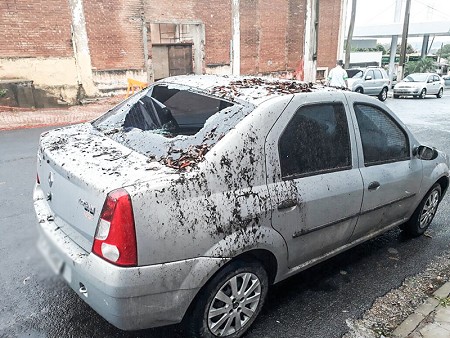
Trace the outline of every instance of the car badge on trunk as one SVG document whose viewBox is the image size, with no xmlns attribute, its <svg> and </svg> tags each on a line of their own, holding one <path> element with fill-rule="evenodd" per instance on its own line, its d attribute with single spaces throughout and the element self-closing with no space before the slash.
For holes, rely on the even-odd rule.
<svg viewBox="0 0 450 338">
<path fill-rule="evenodd" d="M 85 214 L 84 212 L 85 217 L 89 219 L 93 219 L 96 209 L 86 201 L 80 198 L 78 201 L 80 205 L 84 208 Z"/>
<path fill-rule="evenodd" d="M 51 188 L 53 184 L 54 180 L 54 177 L 52 172 L 50 172 L 48 176 L 48 181 L 50 189 Z"/>
</svg>

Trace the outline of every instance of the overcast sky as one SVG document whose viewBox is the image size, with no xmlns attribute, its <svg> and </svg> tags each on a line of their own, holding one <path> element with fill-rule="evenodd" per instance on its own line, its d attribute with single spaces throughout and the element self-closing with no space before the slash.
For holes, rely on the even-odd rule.
<svg viewBox="0 0 450 338">
<path fill-rule="evenodd" d="M 394 21 L 395 8 L 397 0 L 357 0 L 357 8 L 355 25 L 359 26 L 363 26 L 380 24 L 393 23 Z M 410 22 L 437 21 L 450 21 L 450 0 L 411 0 L 411 11 Z M 403 0 L 402 12 L 402 16 L 401 20 L 403 20 L 404 9 L 406 4 L 406 0 Z M 348 0 L 349 7 L 351 7 L 352 0 Z"/>
<path fill-rule="evenodd" d="M 357 0 L 356 17 L 355 26 L 366 26 L 383 24 L 394 23 L 396 4 L 397 0 Z M 447 21 L 450 23 L 450 0 L 411 0 L 411 8 L 410 23 L 420 22 Z M 450 43 L 450 36 L 440 36 L 435 39 L 433 47 L 440 47 L 441 43 Z M 348 32 L 348 28 L 351 10 L 352 0 L 348 0 L 348 8 L 346 32 Z M 402 2 L 400 22 L 403 22 L 406 0 L 398 0 Z M 408 41 L 416 45 L 421 44 L 422 38 L 409 38 Z M 390 42 L 390 39 L 378 39 L 378 43 L 385 43 Z"/>
</svg>

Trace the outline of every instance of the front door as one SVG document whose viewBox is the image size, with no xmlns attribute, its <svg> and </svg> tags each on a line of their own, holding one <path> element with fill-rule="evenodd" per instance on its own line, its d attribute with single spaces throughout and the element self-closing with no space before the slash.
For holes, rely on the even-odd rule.
<svg viewBox="0 0 450 338">
<path fill-rule="evenodd" d="M 288 266 L 294 267 L 314 260 L 347 243 L 354 229 L 362 202 L 362 179 L 357 164 L 357 156 L 351 150 L 355 148 L 353 128 L 349 129 L 349 117 L 344 105 L 342 93 L 333 93 L 333 102 L 314 104 L 314 95 L 308 95 L 308 104 L 302 94 L 295 96 L 267 137 L 266 148 L 267 181 L 273 206 L 272 225 L 284 238 L 288 247 Z"/>
<path fill-rule="evenodd" d="M 359 149 L 361 173 L 364 183 L 364 196 L 360 216 L 352 240 L 357 239 L 391 225 L 399 224 L 405 221 L 411 212 L 411 207 L 416 203 L 422 180 L 422 164 L 420 160 L 411 156 L 411 147 L 407 133 L 400 124 L 391 117 L 382 107 L 376 105 L 354 102 L 353 107 L 359 131 L 356 136 L 361 140 Z"/>
</svg>

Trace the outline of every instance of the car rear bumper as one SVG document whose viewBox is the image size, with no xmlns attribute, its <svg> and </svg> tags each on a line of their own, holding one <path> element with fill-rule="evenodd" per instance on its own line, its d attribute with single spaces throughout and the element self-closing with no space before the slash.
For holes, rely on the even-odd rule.
<svg viewBox="0 0 450 338">
<path fill-rule="evenodd" d="M 218 258 L 201 257 L 174 262 L 136 267 L 119 267 L 109 263 L 94 254 L 87 252 L 68 237 L 53 220 L 47 220 L 44 216 L 48 211 L 47 201 L 40 199 L 35 200 L 34 204 L 39 223 L 38 227 L 39 231 L 38 247 L 55 273 L 61 275 L 75 292 L 100 315 L 113 325 L 124 330 L 134 330 L 179 323 L 200 288 L 217 269 L 224 264 L 224 259 Z"/>
</svg>

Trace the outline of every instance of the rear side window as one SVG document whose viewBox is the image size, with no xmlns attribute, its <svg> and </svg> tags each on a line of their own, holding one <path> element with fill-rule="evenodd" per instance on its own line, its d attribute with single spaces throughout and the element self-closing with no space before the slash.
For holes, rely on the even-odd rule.
<svg viewBox="0 0 450 338">
<path fill-rule="evenodd" d="M 374 106 L 362 104 L 355 104 L 354 108 L 360 132 L 364 155 L 364 161 L 365 165 L 373 165 L 405 160 L 410 159 L 409 150 L 409 142 L 405 131 L 390 117 L 388 113 Z"/>
<path fill-rule="evenodd" d="M 278 145 L 282 177 L 286 179 L 351 168 L 351 152 L 348 125 L 345 110 L 343 104 L 333 104 L 324 104 L 301 107 L 294 115 L 280 137 Z"/>
</svg>

